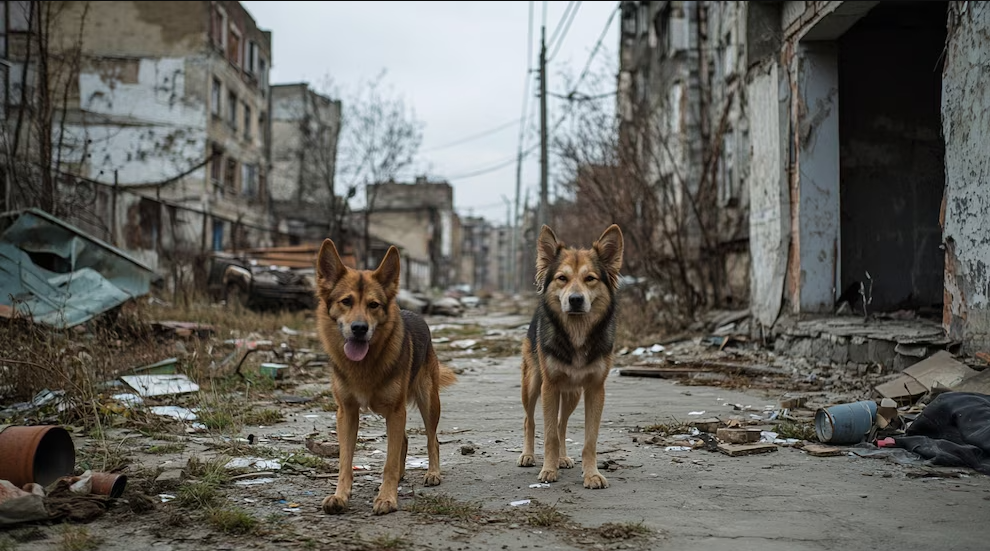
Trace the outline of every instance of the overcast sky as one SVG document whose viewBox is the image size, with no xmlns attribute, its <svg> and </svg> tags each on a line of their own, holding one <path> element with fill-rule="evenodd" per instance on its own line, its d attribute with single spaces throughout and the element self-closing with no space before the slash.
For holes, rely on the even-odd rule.
<svg viewBox="0 0 990 551">
<path fill-rule="evenodd" d="M 502 224 L 508 215 L 502 197 L 514 199 L 516 174 L 514 159 L 518 148 L 519 124 L 508 124 L 520 120 L 526 74 L 529 2 L 287 2 L 243 1 L 260 28 L 272 30 L 273 52 L 272 83 L 307 81 L 320 86 L 328 76 L 345 91 L 375 76 L 383 69 L 387 71 L 385 82 L 414 106 L 417 118 L 425 123 L 420 162 L 415 171 L 448 180 L 454 187 L 455 206 L 459 213 L 479 215 Z M 559 41 L 559 49 L 548 66 L 548 92 L 564 93 L 565 84 L 557 72 L 580 73 L 618 3 L 609 1 L 581 1 L 563 39 L 550 45 L 551 53 Z M 544 3 L 548 41 L 564 15 L 570 1 L 534 2 L 532 65 L 536 67 Z M 523 162 L 523 194 L 528 188 L 531 205 L 539 196 L 539 157 L 537 149 Z M 596 68 L 616 63 L 618 16 L 611 23 L 594 62 Z M 441 147 L 500 126 L 504 129 L 454 147 Z M 551 97 L 548 118 L 552 123 L 563 111 L 563 103 Z M 501 165 L 506 167 L 473 177 L 457 177 Z M 538 106 L 538 99 L 533 95 L 529 107 Z M 527 144 L 535 144 L 532 134 Z M 537 92 L 534 79 L 531 90 Z"/>
</svg>

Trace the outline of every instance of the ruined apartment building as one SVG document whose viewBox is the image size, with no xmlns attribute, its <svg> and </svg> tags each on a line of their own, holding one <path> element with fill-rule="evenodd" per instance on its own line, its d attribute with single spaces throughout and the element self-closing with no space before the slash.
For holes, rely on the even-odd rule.
<svg viewBox="0 0 990 551">
<path fill-rule="evenodd" d="M 368 186 L 367 195 L 370 207 L 368 219 L 369 233 L 385 242 L 393 244 L 401 249 L 403 256 L 403 268 L 408 268 L 408 279 L 403 279 L 412 290 L 423 291 L 433 288 L 446 288 L 456 282 L 461 250 L 460 243 L 460 226 L 458 217 L 453 208 L 453 188 L 448 182 L 430 182 L 424 177 L 417 177 L 414 183 L 385 182 Z M 384 251 L 371 251 L 371 257 L 380 259 Z"/>
<path fill-rule="evenodd" d="M 990 77 L 984 69 L 990 62 L 990 4 L 973 2 L 749 2 L 747 8 L 747 108 L 751 125 L 750 232 L 754 316 L 765 326 L 772 326 L 782 314 L 830 314 L 841 292 L 861 281 L 872 296 L 868 309 L 873 312 L 942 312 L 942 328 L 949 339 L 961 343 L 964 352 L 990 348 L 990 230 L 986 215 L 990 197 Z"/>
<path fill-rule="evenodd" d="M 840 295 L 853 296 L 853 313 L 863 316 L 860 282 L 868 299 L 867 313 L 941 317 L 942 341 L 930 339 L 936 347 L 960 342 L 964 351 L 990 348 L 990 233 L 985 213 L 990 204 L 990 156 L 990 78 L 983 69 L 990 59 L 990 5 L 978 2 L 623 2 L 618 106 L 623 128 L 622 143 L 653 162 L 647 168 L 663 192 L 679 174 L 688 182 L 705 182 L 714 188 L 719 223 L 733 232 L 719 237 L 724 242 L 740 242 L 733 228 L 740 222 L 750 262 L 748 291 L 754 318 L 768 332 L 797 319 L 834 315 Z M 716 145 L 706 155 L 703 144 Z"/>
<path fill-rule="evenodd" d="M 662 216 L 654 243 L 669 242 L 662 232 L 673 233 L 683 249 L 662 251 L 667 256 L 681 255 L 698 271 L 691 279 L 699 283 L 697 291 L 722 304 L 745 303 L 749 295 L 748 213 L 749 141 L 743 79 L 746 71 L 744 46 L 746 2 L 630 1 L 620 3 L 621 12 L 617 111 L 620 116 L 620 160 L 638 165 L 636 172 L 655 189 Z"/>
<path fill-rule="evenodd" d="M 305 83 L 275 85 L 271 87 L 272 115 L 272 164 L 271 193 L 274 213 L 281 235 L 287 237 L 287 243 L 320 242 L 328 236 L 338 241 L 341 237 L 339 229 L 345 220 L 346 200 L 341 195 L 342 190 L 335 189 L 336 166 L 341 117 L 341 102 L 316 93 Z"/>
<path fill-rule="evenodd" d="M 52 29 L 49 46 L 68 53 L 77 45 L 82 53 L 77 73 L 52 75 L 51 83 L 66 83 L 65 124 L 61 139 L 61 169 L 80 178 L 62 178 L 69 188 L 96 186 L 96 194 L 76 194 L 89 200 L 74 209 L 87 214 L 88 226 L 107 228 L 106 238 L 156 267 L 172 264 L 187 264 L 204 251 L 247 245 L 260 246 L 270 243 L 271 222 L 268 210 L 270 107 L 268 80 L 271 56 L 271 33 L 261 30 L 239 2 L 107 2 L 7 2 L 8 26 L 25 18 L 11 13 L 18 5 L 34 11 L 34 20 L 47 21 Z M 22 59 L 9 67 L 13 86 L 24 66 Z M 30 66 L 27 75 L 38 74 Z"/>
</svg>

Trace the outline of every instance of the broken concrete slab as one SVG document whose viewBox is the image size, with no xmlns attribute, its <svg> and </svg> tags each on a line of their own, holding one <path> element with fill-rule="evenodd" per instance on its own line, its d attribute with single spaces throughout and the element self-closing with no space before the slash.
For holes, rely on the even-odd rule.
<svg viewBox="0 0 990 551">
<path fill-rule="evenodd" d="M 757 443 L 755 444 L 719 444 L 717 449 L 720 452 L 733 457 L 774 452 L 777 451 L 777 445 L 768 443 Z"/>
</svg>

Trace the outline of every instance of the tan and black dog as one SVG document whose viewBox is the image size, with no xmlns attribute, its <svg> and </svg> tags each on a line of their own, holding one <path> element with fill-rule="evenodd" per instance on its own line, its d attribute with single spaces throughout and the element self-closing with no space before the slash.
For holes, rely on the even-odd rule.
<svg viewBox="0 0 990 551">
<path fill-rule="evenodd" d="M 381 487 L 372 507 L 375 514 L 386 514 L 397 510 L 398 484 L 404 473 L 408 442 L 406 434 L 407 405 L 414 401 L 422 415 L 427 434 L 428 468 L 424 480 L 425 486 L 435 486 L 441 483 L 437 429 L 441 411 L 440 389 L 456 382 L 456 377 L 450 369 L 440 365 L 432 345 L 431 332 L 424 319 L 414 312 L 401 310 L 396 300 L 400 279 L 400 259 L 396 247 L 390 247 L 377 270 L 355 270 L 344 265 L 332 240 L 325 239 L 317 260 L 317 330 L 322 343 L 332 362 L 332 391 L 337 404 L 337 430 L 340 447 L 340 472 L 335 493 L 322 501 L 326 513 L 336 513 L 346 509 L 351 493 L 353 476 L 353 457 L 357 436 L 360 410 L 370 410 L 386 417 L 387 453 Z"/>
<path fill-rule="evenodd" d="M 536 402 L 542 397 L 545 445 L 543 467 L 538 476 L 541 483 L 558 481 L 560 468 L 572 468 L 575 462 L 567 455 L 565 443 L 568 419 L 577 407 L 583 391 L 585 402 L 585 433 L 582 461 L 584 487 L 593 489 L 608 488 L 608 482 L 597 469 L 597 440 L 604 404 L 606 378 L 612 366 L 617 314 L 617 291 L 623 254 L 623 238 L 619 226 L 612 224 L 589 249 L 566 247 L 546 224 L 542 227 L 537 246 L 536 278 L 540 299 L 522 347 L 522 402 L 525 410 L 523 451 L 517 465 L 524 467 L 535 466 L 534 450 Z"/>
</svg>

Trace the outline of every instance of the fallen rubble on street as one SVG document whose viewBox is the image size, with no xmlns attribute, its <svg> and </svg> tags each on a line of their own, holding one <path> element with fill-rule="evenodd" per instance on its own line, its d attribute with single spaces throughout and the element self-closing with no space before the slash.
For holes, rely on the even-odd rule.
<svg viewBox="0 0 990 551">
<path fill-rule="evenodd" d="M 535 471 L 516 467 L 523 427 L 519 399 L 519 349 L 529 317 L 510 302 L 478 305 L 451 316 L 428 316 L 438 356 L 459 374 L 459 382 L 444 393 L 440 437 L 444 482 L 438 488 L 421 488 L 418 473 L 426 468 L 425 440 L 419 416 L 409 416 L 409 446 L 398 514 L 371 520 L 368 506 L 381 479 L 387 445 L 383 418 L 363 414 L 355 455 L 354 510 L 332 519 L 321 512 L 320 503 L 336 483 L 339 449 L 326 355 L 320 349 L 308 312 L 232 315 L 223 305 L 199 305 L 187 311 L 147 300 L 132 312 L 119 314 L 111 331 L 93 321 L 65 334 L 15 318 L 4 323 L 15 346 L 0 355 L 0 369 L 22 389 L 24 376 L 54 370 L 51 357 L 68 366 L 97 365 L 95 380 L 86 388 L 61 385 L 49 377 L 36 392 L 0 401 L 0 422 L 15 427 L 54 427 L 64 432 L 63 444 L 46 452 L 61 458 L 34 480 L 8 475 L 0 489 L 0 538 L 32 539 L 16 548 L 39 549 L 54 538 L 88 538 L 109 549 L 168 545 L 175 549 L 193 549 L 228 541 L 264 549 L 335 546 L 347 549 L 405 548 L 410 549 L 561 547 L 584 549 L 644 549 L 724 538 L 755 537 L 745 526 L 762 518 L 767 507 L 781 510 L 788 523 L 776 534 L 792 548 L 846 547 L 882 541 L 917 545 L 917 535 L 901 536 L 878 519 L 860 519 L 842 535 L 822 529 L 821 519 L 838 519 L 856 501 L 899 494 L 887 512 L 905 523 L 938 520 L 970 543 L 986 538 L 976 517 L 990 489 L 985 458 L 990 452 L 979 431 L 990 424 L 990 402 L 978 390 L 989 372 L 975 362 L 964 364 L 947 352 L 933 355 L 903 372 L 844 377 L 841 368 L 781 358 L 734 332 L 700 331 L 637 346 L 621 345 L 610 381 L 599 445 L 599 469 L 610 472 L 611 488 L 596 493 L 582 488 L 580 469 L 564 470 L 559 483 L 538 483 Z M 933 483 L 952 493 L 942 511 L 914 506 L 930 498 Z M 815 522 L 788 512 L 802 507 L 807 495 L 818 495 Z M 577 411 L 568 434 L 568 447 L 581 446 L 584 416 Z M 38 343 L 62 352 L 56 357 L 42 356 Z M 891 383 L 908 388 L 909 394 L 890 396 Z M 113 485 L 97 487 L 100 477 L 116 477 Z M 690 526 L 712 526 L 703 535 Z M 116 351 L 107 361 L 100 348 Z"/>
</svg>

